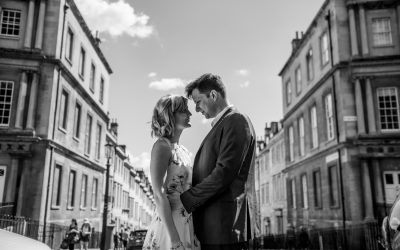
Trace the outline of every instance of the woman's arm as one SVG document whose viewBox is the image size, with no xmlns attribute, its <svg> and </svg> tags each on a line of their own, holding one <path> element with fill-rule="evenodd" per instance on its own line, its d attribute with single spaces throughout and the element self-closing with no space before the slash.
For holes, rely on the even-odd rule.
<svg viewBox="0 0 400 250">
<path fill-rule="evenodd" d="M 161 218 L 162 222 L 165 223 L 169 235 L 172 243 L 180 242 L 180 238 L 172 218 L 171 209 L 170 203 L 165 193 L 162 189 L 164 178 L 170 161 L 172 156 L 170 147 L 167 142 L 162 140 L 158 140 L 154 145 L 151 153 L 150 172 L 153 190 L 156 205 L 158 213 Z"/>
</svg>

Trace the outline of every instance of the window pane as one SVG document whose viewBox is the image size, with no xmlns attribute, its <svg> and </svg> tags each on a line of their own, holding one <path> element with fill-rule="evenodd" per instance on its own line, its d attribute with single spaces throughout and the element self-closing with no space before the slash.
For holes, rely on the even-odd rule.
<svg viewBox="0 0 400 250">
<path fill-rule="evenodd" d="M 398 107 L 398 100 L 397 89 L 393 87 L 387 88 L 377 88 L 378 104 L 378 108 L 380 117 L 379 119 L 382 131 L 399 130 Z"/>
<path fill-rule="evenodd" d="M 58 206 L 60 205 L 61 187 L 62 173 L 61 168 L 63 168 L 59 165 L 56 165 L 54 169 L 53 182 L 53 187 L 52 200 L 52 204 L 56 206 Z"/>
<path fill-rule="evenodd" d="M 336 165 L 328 168 L 329 173 L 328 171 L 329 177 L 328 175 L 329 181 L 330 200 L 331 207 L 332 206 L 336 206 L 339 204 L 338 201 L 338 185 Z"/>
<path fill-rule="evenodd" d="M 74 207 L 75 203 L 75 184 L 76 172 L 72 170 L 71 169 L 69 176 L 68 193 L 68 202 L 67 200 L 68 207 Z"/>
<path fill-rule="evenodd" d="M 385 180 L 386 184 L 390 184 L 388 185 L 394 184 L 394 182 L 393 175 L 391 174 L 385 174 Z"/>
<path fill-rule="evenodd" d="M 1 81 L 0 79 L 0 126 L 9 126 L 9 120 L 11 112 L 12 101 L 13 89 L 13 84 L 15 83 L 8 81 Z"/>
</svg>

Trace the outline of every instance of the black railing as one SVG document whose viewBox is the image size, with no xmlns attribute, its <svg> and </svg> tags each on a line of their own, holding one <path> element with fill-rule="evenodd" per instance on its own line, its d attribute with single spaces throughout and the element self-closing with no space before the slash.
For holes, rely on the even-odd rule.
<svg viewBox="0 0 400 250">
<path fill-rule="evenodd" d="M 68 231 L 69 226 L 64 226 L 52 223 L 48 223 L 44 227 L 43 223 L 23 217 L 0 214 L 0 229 L 6 230 L 15 233 L 37 240 L 43 242 L 48 245 L 52 249 L 59 249 L 60 244 L 65 237 Z M 93 232 L 89 242 L 89 248 L 99 248 L 100 232 Z M 75 249 L 80 249 L 78 242 Z"/>
<path fill-rule="evenodd" d="M 257 243 L 258 249 L 304 249 L 345 250 L 343 249 L 352 250 L 379 250 L 383 249 L 379 243 L 381 236 L 381 232 L 380 227 L 377 222 L 371 222 L 358 225 L 347 226 L 346 230 L 339 228 L 329 228 L 306 230 L 308 238 L 308 242 L 305 242 L 304 237 L 300 236 L 300 232 L 296 232 L 295 236 L 289 237 L 285 234 L 271 235 L 264 236 L 257 238 Z M 344 234 L 346 234 L 346 244 L 344 240 Z M 306 244 L 307 248 L 304 247 Z"/>
</svg>

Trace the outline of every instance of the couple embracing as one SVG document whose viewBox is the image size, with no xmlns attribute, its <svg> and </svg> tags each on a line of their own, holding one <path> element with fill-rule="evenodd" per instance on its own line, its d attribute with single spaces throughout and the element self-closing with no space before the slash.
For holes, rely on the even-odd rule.
<svg viewBox="0 0 400 250">
<path fill-rule="evenodd" d="M 188 99 L 182 96 L 168 95 L 161 98 L 154 109 L 151 126 L 153 135 L 159 139 L 153 145 L 151 156 L 150 172 L 156 206 L 156 215 L 149 226 L 143 249 L 163 249 L 167 250 L 198 249 L 208 250 L 231 249 L 248 249 L 247 243 L 253 234 L 252 223 L 249 218 L 253 215 L 249 209 L 252 188 L 251 178 L 247 177 L 252 174 L 254 164 L 256 141 L 254 129 L 248 117 L 238 112 L 235 107 L 228 105 L 225 87 L 220 77 L 212 74 L 204 74 L 186 86 L 186 96 L 194 101 L 196 108 L 196 112 L 200 112 L 206 119 L 213 118 L 212 127 L 200 146 L 192 166 L 189 152 L 179 142 L 180 137 L 183 130 L 190 127 L 190 119 L 191 113 L 188 109 Z"/>
</svg>

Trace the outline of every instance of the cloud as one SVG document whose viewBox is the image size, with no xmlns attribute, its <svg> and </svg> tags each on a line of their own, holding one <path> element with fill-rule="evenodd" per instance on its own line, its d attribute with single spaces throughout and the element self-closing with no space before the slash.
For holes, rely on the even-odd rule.
<svg viewBox="0 0 400 250">
<path fill-rule="evenodd" d="M 239 69 L 241 70 L 237 70 L 236 73 L 237 75 L 242 76 L 248 76 L 249 74 L 249 70 L 245 69 Z"/>
<path fill-rule="evenodd" d="M 165 78 L 158 81 L 154 81 L 149 84 L 149 88 L 153 88 L 154 89 L 164 91 L 179 88 L 184 87 L 185 85 L 183 80 L 178 78 Z"/>
<path fill-rule="evenodd" d="M 251 82 L 247 81 L 241 84 L 240 85 L 241 88 L 245 88 L 249 87 L 250 83 Z"/>
<path fill-rule="evenodd" d="M 92 31 L 96 31 L 109 33 L 113 37 L 117 37 L 125 34 L 132 37 L 145 38 L 151 35 L 154 31 L 153 27 L 148 24 L 149 16 L 142 13 L 135 13 L 134 8 L 123 0 L 119 0 L 115 2 L 109 2 L 105 0 L 76 0 L 78 7 Z"/>
<path fill-rule="evenodd" d="M 156 72 L 150 72 L 148 75 L 149 78 L 152 78 L 158 75 L 157 74 Z"/>
<path fill-rule="evenodd" d="M 131 160 L 132 165 L 133 163 L 134 168 L 142 168 L 149 179 L 150 181 L 150 157 L 151 157 L 149 152 L 144 152 L 139 155 L 140 156 L 133 157 Z"/>
</svg>

